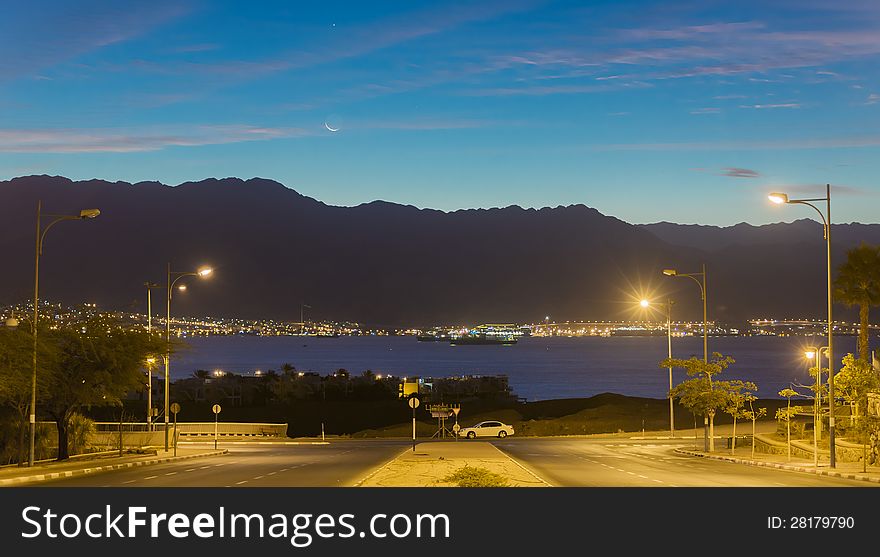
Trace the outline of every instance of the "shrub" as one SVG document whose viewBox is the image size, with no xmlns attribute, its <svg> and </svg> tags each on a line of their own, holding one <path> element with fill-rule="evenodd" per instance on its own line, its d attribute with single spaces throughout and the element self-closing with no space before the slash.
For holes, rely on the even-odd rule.
<svg viewBox="0 0 880 557">
<path fill-rule="evenodd" d="M 449 475 L 443 478 L 440 482 L 455 483 L 459 487 L 508 487 L 507 479 L 484 468 L 476 467 L 465 465 Z"/>
</svg>

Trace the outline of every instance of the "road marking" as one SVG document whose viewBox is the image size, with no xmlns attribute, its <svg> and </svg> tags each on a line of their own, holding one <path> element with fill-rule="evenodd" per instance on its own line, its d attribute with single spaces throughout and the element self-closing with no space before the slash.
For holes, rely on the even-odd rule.
<svg viewBox="0 0 880 557">
<path fill-rule="evenodd" d="M 189 472 L 197 470 L 195 469 L 197 468 L 192 468 L 190 469 L 186 469 L 185 472 Z"/>
<path fill-rule="evenodd" d="M 643 479 L 649 479 L 648 477 L 640 474 L 637 475 L 637 476 Z"/>
<path fill-rule="evenodd" d="M 219 467 L 228 464 L 226 463 L 219 463 L 214 465 L 215 467 Z"/>
<path fill-rule="evenodd" d="M 169 476 L 177 474 L 176 470 L 175 472 L 170 472 L 163 475 L 168 476 Z"/>
<path fill-rule="evenodd" d="M 144 480 L 148 480 L 153 479 L 159 477 L 155 475 L 152 476 L 148 476 L 144 478 Z"/>
<path fill-rule="evenodd" d="M 270 476 L 274 475 L 278 472 L 271 472 L 266 475 Z"/>
<path fill-rule="evenodd" d="M 263 478 L 264 476 L 261 475 L 261 476 L 254 477 L 253 479 L 255 480 L 259 480 Z"/>
<path fill-rule="evenodd" d="M 240 485 L 246 483 L 247 483 L 248 480 L 244 480 L 242 481 L 236 482 L 236 485 Z"/>
<path fill-rule="evenodd" d="M 135 482 L 137 480 L 130 480 L 122 482 L 122 484 L 127 484 Z"/>
<path fill-rule="evenodd" d="M 201 470 L 206 469 L 210 467 L 210 465 L 206 465 L 208 466 L 203 466 L 199 468 Z"/>
</svg>

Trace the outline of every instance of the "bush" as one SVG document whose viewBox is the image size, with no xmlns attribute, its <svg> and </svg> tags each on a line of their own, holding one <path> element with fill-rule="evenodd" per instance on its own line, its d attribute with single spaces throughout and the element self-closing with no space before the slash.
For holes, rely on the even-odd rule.
<svg viewBox="0 0 880 557">
<path fill-rule="evenodd" d="M 459 487 L 507 487 L 508 483 L 505 478 L 484 468 L 476 467 L 466 465 L 453 473 L 443 478 L 440 482 L 455 483 Z"/>
<path fill-rule="evenodd" d="M 70 418 L 68 428 L 68 446 L 70 455 L 80 454 L 87 451 L 89 447 L 89 439 L 95 432 L 95 426 L 94 421 L 78 413 L 73 413 Z"/>
</svg>

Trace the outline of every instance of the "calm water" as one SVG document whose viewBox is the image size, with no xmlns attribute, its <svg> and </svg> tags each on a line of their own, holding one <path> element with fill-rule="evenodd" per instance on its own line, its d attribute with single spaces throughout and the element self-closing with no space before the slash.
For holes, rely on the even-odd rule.
<svg viewBox="0 0 880 557">
<path fill-rule="evenodd" d="M 372 337 L 306 338 L 294 337 L 218 336 L 189 340 L 189 349 L 174 356 L 172 362 L 172 378 L 188 377 L 195 369 L 222 370 L 246 374 L 259 370 L 278 369 L 286 361 L 302 371 L 314 371 L 323 374 L 344 368 L 354 375 L 366 370 L 398 376 L 431 376 L 507 374 L 515 393 L 530 400 L 592 396 L 604 392 L 659 398 L 665 397 L 668 387 L 668 370 L 657 365 L 667 354 L 667 339 L 663 337 L 644 337 L 524 338 L 514 346 L 452 346 L 442 342 L 419 342 L 413 337 Z M 811 382 L 803 352 L 805 346 L 823 345 L 825 339 L 765 337 L 721 337 L 709 339 L 709 351 L 733 356 L 737 361 L 719 378 L 756 381 L 761 397 L 775 398 L 778 391 L 793 382 L 807 383 Z M 673 357 L 702 356 L 702 337 L 673 338 Z M 835 359 L 855 350 L 856 337 L 835 337 Z M 673 370 L 675 384 L 687 378 L 683 370 Z"/>
</svg>

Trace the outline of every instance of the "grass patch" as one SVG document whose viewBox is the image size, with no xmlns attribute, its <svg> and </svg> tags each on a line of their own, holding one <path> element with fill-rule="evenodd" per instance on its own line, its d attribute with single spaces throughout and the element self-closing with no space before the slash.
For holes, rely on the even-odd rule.
<svg viewBox="0 0 880 557">
<path fill-rule="evenodd" d="M 460 487 L 506 487 L 509 485 L 507 479 L 500 475 L 492 472 L 484 468 L 465 465 L 449 475 L 443 478 L 440 482 L 453 483 Z"/>
</svg>

